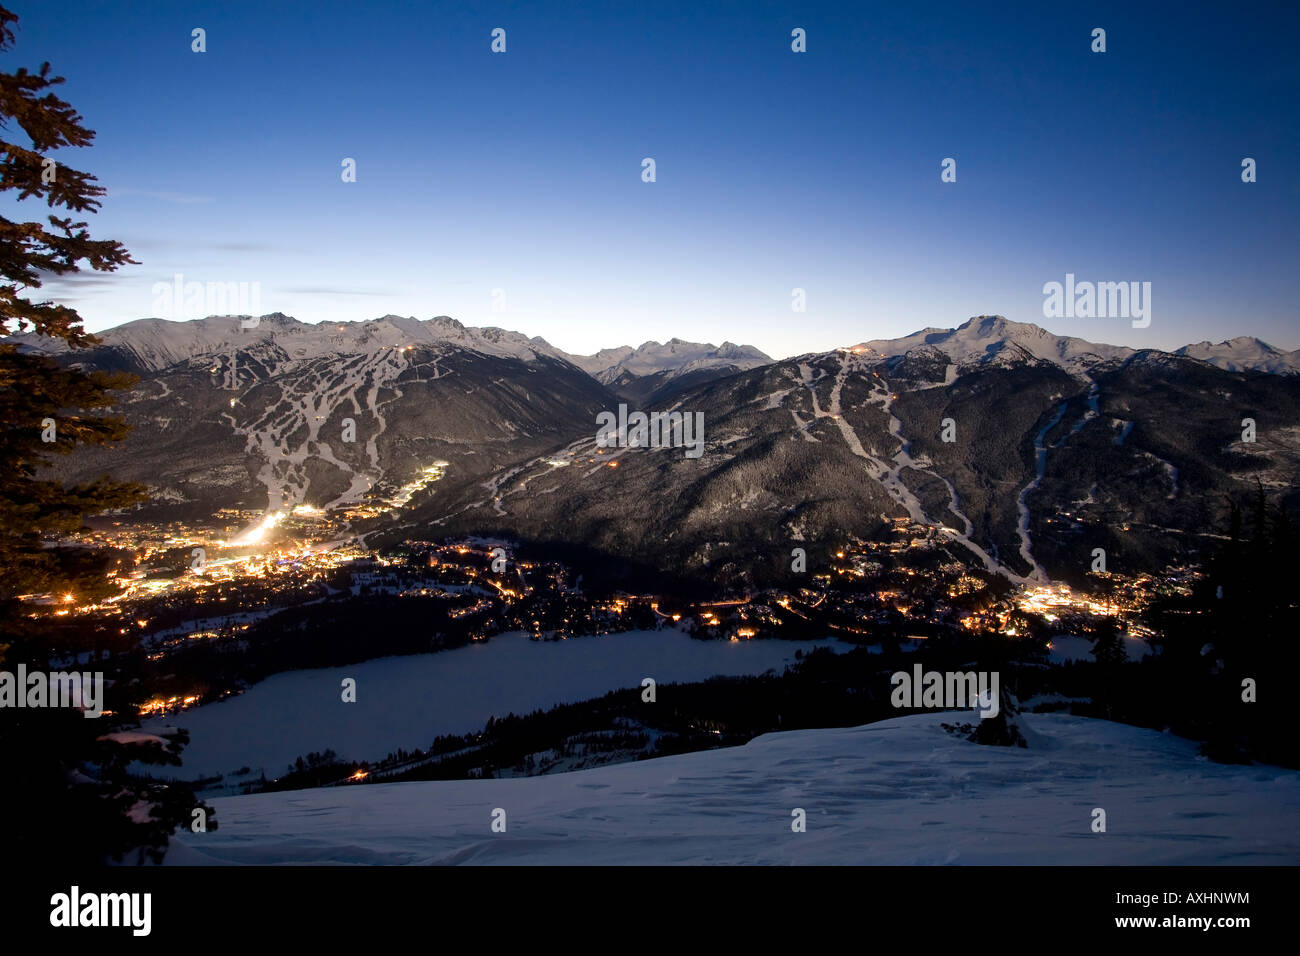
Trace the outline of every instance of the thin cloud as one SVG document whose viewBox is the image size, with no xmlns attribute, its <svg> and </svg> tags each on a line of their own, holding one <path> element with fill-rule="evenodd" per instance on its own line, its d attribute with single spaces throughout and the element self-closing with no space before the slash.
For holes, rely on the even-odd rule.
<svg viewBox="0 0 1300 956">
<path fill-rule="evenodd" d="M 214 242 L 179 239 L 167 239 L 155 237 L 140 237 L 133 239 L 122 239 L 123 244 L 130 249 L 171 250 L 185 248 L 212 251 L 245 252 L 261 252 L 280 251 L 282 247 L 270 243 L 247 241 Z"/>
<path fill-rule="evenodd" d="M 342 295 L 380 297 L 389 295 L 388 292 L 381 291 L 355 290 L 331 287 L 310 286 L 312 287 L 297 287 L 285 289 L 286 293 L 304 295 Z"/>
<path fill-rule="evenodd" d="M 200 244 L 204 247 L 222 251 L 270 251 L 278 247 L 270 244 L 254 242 L 216 242 Z"/>
<path fill-rule="evenodd" d="M 198 196 L 172 192 L 143 190 L 127 187 L 110 187 L 108 197 L 135 196 L 140 196 L 178 204 L 192 204 L 209 203 L 214 201 L 213 197 Z"/>
<path fill-rule="evenodd" d="M 59 275 L 51 273 L 40 273 L 41 289 L 58 291 L 59 289 L 76 290 L 80 292 L 91 291 L 120 287 L 125 277 L 112 277 L 103 273 L 89 271 Z"/>
</svg>

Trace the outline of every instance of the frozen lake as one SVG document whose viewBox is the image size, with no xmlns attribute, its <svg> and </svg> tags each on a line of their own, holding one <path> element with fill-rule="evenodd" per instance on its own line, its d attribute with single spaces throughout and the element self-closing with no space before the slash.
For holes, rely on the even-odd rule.
<svg viewBox="0 0 1300 956">
<path fill-rule="evenodd" d="M 426 748 L 438 734 L 461 734 L 482 728 L 490 716 L 502 717 L 596 697 L 621 687 L 638 694 L 642 678 L 651 677 L 658 683 L 697 681 L 716 675 L 758 675 L 794 662 L 797 649 L 806 653 L 815 646 L 850 647 L 832 639 L 813 642 L 695 640 L 673 630 L 630 632 L 545 643 L 531 641 L 519 631 L 492 637 L 489 641 L 438 653 L 377 659 L 344 667 L 283 672 L 267 679 L 238 696 L 175 715 L 144 721 L 143 730 L 169 725 L 187 728 L 192 736 L 181 768 L 138 767 L 143 771 L 192 779 L 250 767 L 254 779 L 263 769 L 269 779 L 281 775 L 297 756 L 332 749 L 343 759 L 376 760 L 399 748 Z M 346 678 L 356 679 L 356 703 L 342 703 L 341 683 Z"/>
</svg>

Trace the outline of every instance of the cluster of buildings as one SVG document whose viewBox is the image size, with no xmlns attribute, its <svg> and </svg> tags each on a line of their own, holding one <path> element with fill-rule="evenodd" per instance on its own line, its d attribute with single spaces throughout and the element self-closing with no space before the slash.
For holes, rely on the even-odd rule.
<svg viewBox="0 0 1300 956">
<path fill-rule="evenodd" d="M 699 601 L 669 594 L 586 594 L 576 571 L 563 563 L 520 555 L 506 542 L 478 539 L 449 542 L 411 540 L 385 554 L 321 541 L 337 529 L 317 513 L 296 509 L 273 523 L 284 534 L 228 536 L 231 530 L 258 526 L 259 515 L 224 511 L 227 534 L 178 524 L 163 528 L 124 526 L 91 532 L 97 543 L 128 550 L 136 557 L 113 570 L 122 592 L 97 603 L 78 602 L 75 595 L 46 596 L 56 615 L 112 629 L 119 636 L 139 637 L 149 660 L 158 661 L 193 643 L 245 638 L 253 622 L 299 604 L 367 596 L 446 601 L 446 621 L 474 641 L 507 631 L 523 631 L 538 640 L 560 640 L 632 630 L 671 628 L 705 639 L 816 638 L 835 636 L 858 643 L 965 633 L 998 633 L 1015 638 L 1031 633 L 1030 621 L 1065 629 L 1072 621 L 1101 617 L 1119 618 L 1131 636 L 1150 635 L 1138 621 L 1145 606 L 1162 589 L 1190 586 L 1195 574 L 1190 568 L 1161 579 L 1102 576 L 1096 596 L 1056 583 L 1013 589 L 1005 579 L 953 559 L 937 529 L 891 518 L 887 532 L 873 540 L 850 539 L 783 586 Z M 139 704 L 142 716 L 200 704 L 200 696 L 188 692 Z M 205 560 L 187 565 L 185 559 L 201 552 Z"/>
</svg>

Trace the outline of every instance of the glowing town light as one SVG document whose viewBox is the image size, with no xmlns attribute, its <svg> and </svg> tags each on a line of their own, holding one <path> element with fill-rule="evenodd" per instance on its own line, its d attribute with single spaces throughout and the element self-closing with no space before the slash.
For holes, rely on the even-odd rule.
<svg viewBox="0 0 1300 956">
<path fill-rule="evenodd" d="M 260 544 L 267 536 L 269 532 L 282 522 L 285 516 L 284 512 L 277 511 L 266 514 L 258 524 L 247 530 L 230 543 L 237 545 Z"/>
</svg>

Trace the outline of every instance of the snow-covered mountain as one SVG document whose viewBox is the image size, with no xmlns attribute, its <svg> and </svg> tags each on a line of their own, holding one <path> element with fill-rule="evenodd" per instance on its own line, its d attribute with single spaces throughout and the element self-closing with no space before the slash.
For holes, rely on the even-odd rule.
<svg viewBox="0 0 1300 956">
<path fill-rule="evenodd" d="M 139 372 L 158 372 L 199 357 L 270 346 L 283 350 L 285 361 L 312 361 L 325 357 L 368 354 L 417 346 L 448 346 L 475 351 L 484 355 L 530 361 L 542 356 L 562 359 L 566 356 L 543 340 L 494 327 L 472 329 L 445 315 L 426 320 L 390 315 L 364 322 L 310 324 L 276 312 L 259 318 L 255 327 L 245 329 L 237 316 L 215 316 L 193 321 L 174 321 L 152 318 L 137 320 L 97 334 L 102 343 L 95 351 L 116 354 Z M 43 354 L 60 355 L 69 350 L 62 339 L 44 339 L 30 334 L 12 337 L 11 341 Z"/>
<path fill-rule="evenodd" d="M 883 513 L 955 530 L 954 542 L 986 568 L 1037 578 L 1071 572 L 1084 542 L 1146 565 L 1172 559 L 1187 545 L 1188 531 L 1223 528 L 1223 502 L 1258 479 L 1281 496 L 1300 473 L 1300 375 L 1235 372 L 1194 356 L 1096 344 L 991 315 L 958 326 L 773 362 L 751 347 L 668 342 L 575 357 L 519 333 L 391 316 L 362 323 L 311 325 L 275 314 L 244 330 L 236 316 L 180 324 L 147 319 L 101 334 L 102 346 L 73 353 L 27 336 L 21 343 L 91 367 L 140 373 L 141 381 L 118 405 L 133 430 L 124 443 L 81 450 L 54 465 L 62 479 L 90 480 L 106 473 L 150 486 L 156 506 L 199 516 L 220 508 L 369 507 L 393 534 L 478 533 L 488 527 L 538 541 L 558 536 L 613 554 L 743 579 L 780 542 L 877 531 Z M 595 421 L 622 401 L 653 409 L 675 403 L 705 417 L 708 447 L 701 456 L 621 454 L 618 468 L 556 468 L 556 460 L 596 466 Z M 437 466 L 437 485 L 413 499 L 400 491 Z M 1261 436 L 1246 449 L 1237 446 L 1244 417 L 1258 418 Z M 1262 348 L 1237 342 L 1241 363 L 1265 355 Z M 955 442 L 940 438 L 946 420 L 956 425 Z M 637 503 L 604 513 L 610 500 Z"/>
<path fill-rule="evenodd" d="M 446 482 L 435 508 L 410 515 L 410 528 L 432 520 L 463 534 L 487 524 L 530 540 L 567 533 L 605 552 L 711 576 L 737 588 L 757 584 L 759 574 L 782 575 L 764 558 L 789 541 L 834 542 L 845 534 L 876 535 L 884 514 L 939 528 L 959 553 L 1013 579 L 1068 578 L 1087 566 L 1079 557 L 1093 548 L 1124 555 L 1128 567 L 1153 567 L 1179 559 L 1202 533 L 1224 534 L 1226 500 L 1245 493 L 1258 478 L 1281 499 L 1300 474 L 1300 376 L 1231 372 L 1190 356 L 1096 344 L 988 315 L 961 326 L 783 360 L 681 389 L 670 397 L 678 407 L 704 416 L 707 447 L 693 460 L 674 449 L 616 450 L 617 468 L 600 467 L 594 437 L 577 435 L 558 456 L 583 468 L 554 468 L 555 453 L 509 466 L 510 475 L 485 496 L 481 487 Z M 1242 448 L 1242 419 L 1267 420 L 1268 433 Z M 599 508 L 610 500 L 637 503 L 610 513 Z"/>
<path fill-rule="evenodd" d="M 1177 349 L 1175 354 L 1195 358 L 1229 371 L 1257 370 L 1278 374 L 1300 374 L 1300 350 L 1289 352 L 1277 349 L 1257 338 L 1248 336 L 1240 336 L 1215 344 L 1205 341 Z"/>
<path fill-rule="evenodd" d="M 618 347 L 602 349 L 591 355 L 567 354 L 567 359 L 594 377 L 617 365 L 636 351 L 630 346 Z M 658 343 L 645 343 L 649 345 Z"/>
<path fill-rule="evenodd" d="M 486 478 L 493 466 L 529 449 L 537 453 L 592 429 L 598 411 L 616 404 L 628 391 L 610 391 L 603 382 L 615 376 L 623 387 L 636 381 L 649 401 L 651 391 L 687 387 L 769 361 L 755 349 L 730 344 L 648 343 L 589 356 L 584 369 L 543 339 L 498 328 L 469 328 L 445 315 L 426 320 L 390 315 L 368 321 L 308 324 L 277 312 L 252 321 L 238 316 L 215 316 L 195 321 L 139 320 L 99 333 L 97 346 L 71 352 L 64 341 L 27 334 L 7 339 L 24 349 L 92 369 L 135 373 L 142 382 L 121 401 L 134 430 L 122 446 L 86 449 L 74 459 L 58 462 L 63 478 L 107 470 L 150 486 L 156 504 L 172 503 L 184 510 L 262 506 L 275 513 L 304 503 L 328 508 L 354 506 L 369 498 L 390 499 L 438 461 L 463 478 Z"/>
<path fill-rule="evenodd" d="M 550 345 L 546 340 L 495 327 L 471 328 L 445 315 L 426 320 L 390 315 L 363 322 L 305 323 L 280 313 L 260 317 L 255 327 L 244 328 L 245 319 L 235 316 L 216 316 L 185 322 L 148 318 L 126 323 L 96 335 L 102 344 L 84 356 L 92 365 L 121 367 L 139 374 L 156 373 L 196 359 L 242 350 L 271 348 L 283 353 L 283 363 L 349 355 L 367 355 L 422 346 L 464 349 L 488 356 L 533 361 L 542 356 L 569 362 L 606 385 L 626 386 L 639 379 L 652 379 L 654 389 L 679 377 L 695 385 L 706 379 L 767 364 L 773 360 L 752 346 L 687 342 L 677 337 L 664 344 L 648 341 L 637 347 L 623 346 L 601 350 L 591 355 L 572 355 Z M 70 352 L 65 341 L 24 334 L 7 340 L 35 352 L 56 356 Z"/>
<path fill-rule="evenodd" d="M 855 727 L 765 734 L 742 746 L 537 777 L 365 785 L 213 799 L 220 828 L 203 834 L 179 832 L 165 861 L 172 865 L 251 864 L 575 864 L 584 865 L 791 864 L 1294 865 L 1300 862 L 1300 772 L 1272 767 L 1216 764 L 1199 757 L 1196 742 L 1147 729 L 1063 714 L 1021 714 L 1018 719 L 1033 732 L 1030 748 L 981 746 L 944 730 L 958 714 L 929 712 Z M 1106 810 L 1106 833 L 1092 833 L 1094 807 Z M 506 833 L 492 833 L 493 811 L 505 810 Z M 806 832 L 792 832 L 793 811 L 806 813 Z"/>
<path fill-rule="evenodd" d="M 981 366 L 1007 366 L 1035 360 L 1048 362 L 1077 375 L 1105 364 L 1126 360 L 1138 354 L 1133 348 L 1093 343 L 1073 336 L 1058 336 L 1034 324 L 1015 322 L 997 315 L 975 317 L 954 329 L 927 328 L 899 338 L 865 341 L 851 348 L 869 357 L 896 359 L 907 356 L 917 359 L 941 358 L 956 365 L 962 373 Z M 1300 351 L 1284 352 L 1254 337 L 1242 336 L 1215 345 L 1207 342 L 1184 346 L 1169 354 L 1147 349 L 1146 355 L 1157 357 L 1168 354 L 1196 359 L 1229 371 L 1259 371 L 1278 374 L 1300 374 Z"/>
<path fill-rule="evenodd" d="M 692 343 L 674 337 L 666 343 L 648 341 L 634 349 L 628 346 L 603 350 L 591 356 L 566 356 L 574 363 L 605 384 L 611 384 L 625 377 L 640 377 L 665 373 L 677 376 L 704 369 L 722 368 L 745 370 L 770 363 L 773 359 L 754 347 L 725 342 L 720 347 L 709 343 Z"/>
<path fill-rule="evenodd" d="M 203 356 L 268 345 L 282 349 L 287 360 L 314 360 L 323 356 L 369 354 L 388 349 L 435 345 L 471 350 L 483 355 L 531 361 L 542 356 L 568 361 L 609 387 L 625 387 L 639 379 L 654 378 L 656 389 L 672 379 L 687 378 L 695 385 L 710 372 L 727 374 L 768 365 L 774 360 L 754 346 L 687 342 L 681 339 L 602 349 L 591 355 L 568 354 L 543 339 L 495 327 L 472 328 L 444 315 L 425 320 L 389 314 L 366 322 L 305 323 L 279 313 L 262 316 L 254 328 L 244 328 L 240 316 L 217 316 L 182 322 L 151 318 L 136 320 L 97 334 L 102 343 L 95 352 L 117 356 L 123 365 L 141 373 L 157 372 Z M 964 371 L 980 366 L 1011 365 L 1034 360 L 1046 361 L 1073 373 L 1135 356 L 1135 349 L 1089 342 L 1076 337 L 1055 335 L 1031 323 L 1013 322 L 1001 316 L 978 316 L 953 329 L 926 328 L 900 338 L 863 341 L 851 349 L 871 358 L 942 357 Z M 1170 354 L 1196 359 L 1229 371 L 1253 370 L 1282 374 L 1300 373 L 1300 350 L 1288 353 L 1253 337 L 1241 336 L 1216 344 L 1206 341 L 1181 347 Z M 61 355 L 69 351 L 65 342 L 24 333 L 6 340 L 42 354 Z"/>
<path fill-rule="evenodd" d="M 1128 347 L 1095 344 L 1079 338 L 1055 335 L 1033 324 L 1014 322 L 1000 316 L 981 316 L 972 318 L 955 329 L 927 328 L 901 338 L 867 341 L 853 347 L 869 357 L 897 358 L 919 350 L 942 355 L 963 371 L 979 366 L 1016 364 L 1031 360 L 1040 360 L 1052 363 L 1070 372 L 1078 372 L 1103 362 L 1128 358 L 1136 351 Z"/>
<path fill-rule="evenodd" d="M 472 329 L 444 316 L 424 321 L 392 315 L 366 322 L 308 324 L 274 313 L 245 329 L 236 315 L 186 322 L 144 319 L 99 334 L 100 345 L 70 353 L 64 342 L 27 335 L 9 339 L 28 349 L 93 369 L 139 374 L 140 384 L 123 395 L 118 406 L 133 428 L 120 445 L 86 448 L 54 465 L 64 479 L 108 472 L 149 486 L 154 504 L 202 516 L 220 508 L 261 508 L 276 514 L 301 504 L 335 509 L 404 500 L 400 489 L 443 466 L 467 478 L 490 473 L 494 462 L 512 459 L 527 449 L 536 454 L 587 428 L 614 396 L 543 340 L 496 328 Z"/>
<path fill-rule="evenodd" d="M 689 343 L 677 337 L 663 344 L 649 340 L 635 349 L 629 346 L 601 350 L 593 355 L 566 355 L 567 359 L 628 400 L 647 405 L 663 404 L 686 389 L 737 373 L 770 364 L 773 360 L 755 347 L 725 342 L 719 347 L 709 343 Z"/>
</svg>

